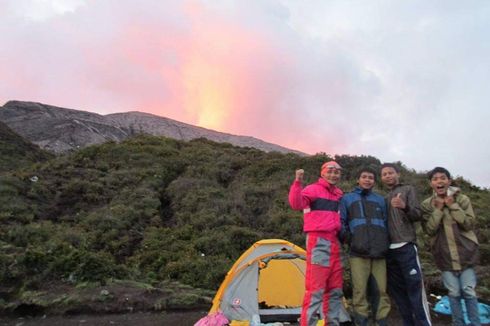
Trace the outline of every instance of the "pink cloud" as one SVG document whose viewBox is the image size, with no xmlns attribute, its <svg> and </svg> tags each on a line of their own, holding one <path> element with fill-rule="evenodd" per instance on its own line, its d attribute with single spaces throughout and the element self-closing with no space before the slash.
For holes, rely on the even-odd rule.
<svg viewBox="0 0 490 326">
<path fill-rule="evenodd" d="M 0 100 L 15 99 L 37 101 L 55 105 L 104 113 L 138 110 L 225 132 L 252 136 L 311 153 L 333 150 L 343 137 L 337 135 L 336 143 L 325 141 L 324 135 L 330 132 L 316 128 L 317 118 L 305 109 L 301 93 L 309 92 L 316 96 L 324 96 L 329 101 L 342 98 L 345 94 L 340 90 L 324 92 L 321 86 L 304 79 L 305 68 L 315 70 L 305 61 L 301 48 L 295 49 L 295 42 L 301 42 L 291 31 L 285 30 L 285 22 L 278 18 L 269 27 L 269 17 L 256 8 L 247 14 L 249 19 L 239 19 L 241 7 L 228 11 L 195 1 L 181 3 L 157 4 L 146 8 L 118 1 L 118 10 L 114 12 L 113 3 L 91 2 L 72 13 L 56 16 L 42 22 L 25 22 L 9 31 L 14 33 L 0 50 L 8 59 L 8 64 L 3 64 L 2 69 L 9 82 L 3 82 Z M 325 82 L 322 76 L 317 82 Z M 307 91 L 305 85 L 313 86 Z"/>
<path fill-rule="evenodd" d="M 0 103 L 12 99 L 36 101 L 59 106 L 98 112 L 102 114 L 135 110 L 153 113 L 185 122 L 236 134 L 247 135 L 310 153 L 320 152 L 375 155 L 382 160 L 400 160 L 418 169 L 430 169 L 436 161 L 459 173 L 488 185 L 488 177 L 483 170 L 471 169 L 488 161 L 489 152 L 467 145 L 483 135 L 475 136 L 476 127 L 488 120 L 488 47 L 485 42 L 489 29 L 489 4 L 441 6 L 422 1 L 406 5 L 341 4 L 322 1 L 225 1 L 189 0 L 143 1 L 111 0 L 63 1 L 63 9 L 54 5 L 41 7 L 35 0 L 7 0 L 2 3 L 0 31 Z M 436 135 L 429 116 L 441 116 L 441 126 L 463 125 L 472 130 L 460 130 L 461 137 L 453 138 L 451 127 Z M 452 139 L 451 148 L 429 146 L 434 136 Z M 466 159 L 473 158 L 473 164 L 459 162 L 453 152 Z"/>
</svg>

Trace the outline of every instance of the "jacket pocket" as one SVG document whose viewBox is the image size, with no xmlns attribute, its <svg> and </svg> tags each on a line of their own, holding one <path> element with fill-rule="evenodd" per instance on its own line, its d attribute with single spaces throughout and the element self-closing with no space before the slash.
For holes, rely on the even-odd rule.
<svg viewBox="0 0 490 326">
<path fill-rule="evenodd" d="M 372 238 L 371 257 L 374 258 L 384 258 L 388 250 L 389 244 L 389 240 L 387 230 L 384 228 L 377 228 L 373 230 L 372 234 Z"/>
<path fill-rule="evenodd" d="M 350 245 L 350 250 L 351 254 L 361 256 L 369 256 L 370 249 L 369 236 L 368 228 L 365 226 L 358 226 L 353 233 L 351 238 Z"/>
</svg>

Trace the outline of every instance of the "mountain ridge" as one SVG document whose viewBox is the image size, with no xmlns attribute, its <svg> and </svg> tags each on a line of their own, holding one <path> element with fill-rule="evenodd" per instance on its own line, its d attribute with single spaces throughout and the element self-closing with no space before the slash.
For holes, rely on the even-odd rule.
<svg viewBox="0 0 490 326">
<path fill-rule="evenodd" d="M 169 118 L 139 111 L 122 112 L 103 115 L 86 111 L 54 106 L 36 102 L 19 101 L 13 100 L 5 103 L 0 109 L 0 120 L 17 133 L 42 148 L 55 153 L 63 153 L 84 147 L 109 141 L 119 142 L 136 134 L 146 133 L 151 135 L 167 137 L 186 141 L 202 137 L 213 141 L 230 143 L 235 146 L 256 148 L 268 152 L 294 153 L 304 155 L 304 153 L 275 144 L 264 141 L 255 137 L 230 134 L 192 125 Z"/>
<path fill-rule="evenodd" d="M 36 162 L 46 161 L 53 155 L 45 151 L 44 151 L 36 145 L 23 138 L 5 124 L 0 121 L 0 156 L 3 158 L 0 161 L 0 174 L 16 169 L 27 166 Z"/>
</svg>

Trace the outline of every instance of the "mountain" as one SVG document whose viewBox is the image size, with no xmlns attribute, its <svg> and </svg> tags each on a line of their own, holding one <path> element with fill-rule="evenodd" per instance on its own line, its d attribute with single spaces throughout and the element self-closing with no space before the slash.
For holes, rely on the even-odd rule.
<svg viewBox="0 0 490 326">
<path fill-rule="evenodd" d="M 159 136 L 164 136 L 180 140 L 189 140 L 199 138 L 205 138 L 213 141 L 230 143 L 236 146 L 256 148 L 268 152 L 276 151 L 283 153 L 302 153 L 252 137 L 233 135 L 191 125 L 167 118 L 140 112 L 129 112 L 104 115 L 83 111 L 57 107 L 40 103 L 16 101 L 8 101 L 0 110 L 0 119 L 17 133 L 44 149 L 57 153 L 61 153 L 80 148 L 109 141 L 119 142 L 136 134 L 149 134 Z"/>
<path fill-rule="evenodd" d="M 0 174 L 6 172 L 26 166 L 27 166 L 33 163 L 44 161 L 52 157 L 48 152 L 41 150 L 38 146 L 31 143 L 17 134 L 4 123 L 0 121 Z"/>
</svg>

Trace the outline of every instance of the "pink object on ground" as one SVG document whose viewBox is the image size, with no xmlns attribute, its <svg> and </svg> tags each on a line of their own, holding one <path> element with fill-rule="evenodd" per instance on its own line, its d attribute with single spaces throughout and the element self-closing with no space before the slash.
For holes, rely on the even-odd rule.
<svg viewBox="0 0 490 326">
<path fill-rule="evenodd" d="M 216 312 L 208 315 L 202 318 L 193 325 L 196 326 L 223 326 L 228 324 L 229 322 L 225 315 L 224 314 L 220 312 Z"/>
</svg>

